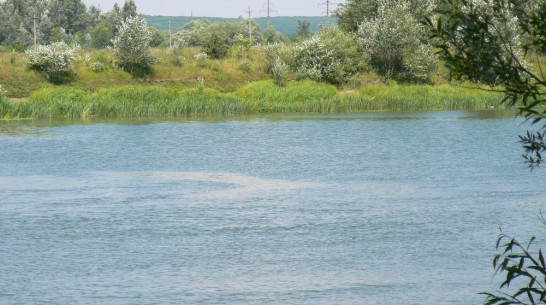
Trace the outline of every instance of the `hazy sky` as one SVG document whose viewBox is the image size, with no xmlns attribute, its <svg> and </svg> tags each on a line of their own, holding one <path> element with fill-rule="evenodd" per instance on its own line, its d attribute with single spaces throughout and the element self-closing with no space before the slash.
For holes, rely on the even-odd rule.
<svg viewBox="0 0 546 305">
<path fill-rule="evenodd" d="M 248 7 L 250 4 L 253 17 L 262 17 L 266 16 L 267 0 L 171 0 L 135 0 L 139 13 L 153 15 L 178 16 L 189 16 L 192 11 L 194 16 L 231 17 L 247 16 Z M 270 0 L 273 11 L 270 16 L 319 16 L 326 15 L 326 0 Z M 125 0 L 82 0 L 88 5 L 94 5 L 99 6 L 103 12 L 111 9 L 116 1 L 121 7 Z M 335 8 L 337 3 L 343 2 L 343 0 L 338 0 L 335 2 L 331 2 L 331 9 Z"/>
</svg>

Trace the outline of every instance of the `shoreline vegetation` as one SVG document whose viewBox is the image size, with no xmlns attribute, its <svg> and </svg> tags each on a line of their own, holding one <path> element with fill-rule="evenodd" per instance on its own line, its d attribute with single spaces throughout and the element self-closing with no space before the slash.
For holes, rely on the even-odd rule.
<svg viewBox="0 0 546 305">
<path fill-rule="evenodd" d="M 271 26 L 264 29 L 253 19 L 239 19 L 229 22 L 192 18 L 171 32 L 171 27 L 160 27 L 164 32 L 150 26 L 137 12 L 136 4 L 130 0 L 103 13 L 96 7 L 87 8 L 80 0 L 69 1 L 77 8 L 64 24 L 52 16 L 60 13 L 58 1 L 46 0 L 25 5 L 9 0 L 0 5 L 0 20 L 15 27 L 0 27 L 0 120 L 19 119 L 140 117 L 174 117 L 276 113 L 330 113 L 457 110 L 479 110 L 503 108 L 517 102 L 502 104 L 504 95 L 490 88 L 500 89 L 498 81 L 502 70 L 489 69 L 486 64 L 493 58 L 504 58 L 504 53 L 497 56 L 488 55 L 472 63 L 472 75 L 458 78 L 448 60 L 435 56 L 441 45 L 436 47 L 431 31 L 423 21 L 437 16 L 437 3 L 422 1 L 373 1 L 369 3 L 350 0 L 335 9 L 336 25 L 323 24 L 312 30 L 310 21 L 290 16 L 292 31 L 288 36 Z M 521 63 L 537 71 L 544 71 L 544 51 L 532 49 L 522 55 Z M 38 26 L 27 22 L 16 28 L 21 22 L 10 17 L 23 16 L 28 22 L 37 10 L 44 13 Z M 518 46 L 530 43 L 529 36 L 509 36 L 511 45 Z M 482 54 L 479 46 L 475 54 Z"/>
<path fill-rule="evenodd" d="M 180 56 L 173 56 L 167 49 L 154 49 L 154 56 L 163 59 L 153 65 L 153 74 L 138 79 L 113 66 L 113 55 L 107 50 L 80 51 L 71 80 L 67 83 L 60 85 L 51 84 L 38 73 L 26 67 L 24 53 L 0 53 L 0 78 L 5 91 L 4 98 L 0 97 L 0 119 L 101 118 L 124 117 L 179 117 L 209 115 L 227 115 L 277 113 L 330 113 L 408 111 L 459 110 L 482 110 L 500 107 L 501 94 L 474 89 L 474 84 L 450 85 L 445 76 L 438 76 L 432 84 L 400 84 L 393 81 L 385 82 L 378 76 L 372 73 L 358 75 L 348 82 L 338 86 L 309 80 L 297 81 L 295 75 L 288 75 L 285 82 L 279 86 L 266 72 L 260 52 L 252 50 L 242 58 L 236 55 L 221 59 L 196 60 L 194 55 L 201 51 L 197 48 L 185 48 Z"/>
<path fill-rule="evenodd" d="M 208 115 L 230 115 L 276 113 L 331 113 L 407 111 L 464 110 L 482 110 L 500 107 L 501 94 L 448 85 L 421 85 L 375 84 L 348 91 L 339 91 L 335 86 L 311 81 L 296 81 L 280 86 L 268 79 L 251 83 L 231 93 L 223 93 L 215 89 L 201 87 L 188 89 L 164 88 L 153 86 L 137 86 L 133 85 L 99 89 L 93 93 L 80 89 L 63 87 L 42 89 L 33 93 L 26 99 L 18 101 L 10 101 L 0 98 L 0 119 L 94 118 L 131 117 L 178 117 Z"/>
</svg>

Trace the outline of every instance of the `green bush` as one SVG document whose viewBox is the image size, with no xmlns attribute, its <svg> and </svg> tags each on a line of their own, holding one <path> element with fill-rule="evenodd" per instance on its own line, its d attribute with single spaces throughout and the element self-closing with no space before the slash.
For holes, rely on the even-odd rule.
<svg viewBox="0 0 546 305">
<path fill-rule="evenodd" d="M 355 37 L 351 34 L 342 32 L 339 28 L 333 27 L 322 29 L 319 33 L 297 45 L 294 50 L 294 65 L 297 76 L 301 79 L 310 79 L 316 81 L 325 81 L 330 83 L 337 84 L 345 82 L 349 79 L 356 73 L 367 69 L 369 58 L 361 53 Z"/>
<path fill-rule="evenodd" d="M 284 44 L 272 44 L 261 47 L 260 52 L 263 57 L 266 68 L 267 73 L 271 74 L 274 66 L 278 59 L 283 62 L 291 66 L 293 59 L 292 55 L 292 51 Z"/>
</svg>

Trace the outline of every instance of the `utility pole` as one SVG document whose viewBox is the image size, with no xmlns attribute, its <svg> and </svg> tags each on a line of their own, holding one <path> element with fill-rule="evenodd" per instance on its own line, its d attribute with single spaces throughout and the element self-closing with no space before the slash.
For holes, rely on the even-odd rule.
<svg viewBox="0 0 546 305">
<path fill-rule="evenodd" d="M 33 30 L 34 38 L 34 42 L 35 50 L 37 50 L 37 21 L 36 23 L 37 19 L 36 14 L 34 14 L 33 19 L 34 25 Z"/>
<path fill-rule="evenodd" d="M 252 39 L 252 30 L 251 13 L 252 13 L 250 5 L 249 5 L 247 13 L 248 13 L 249 25 L 249 37 L 251 41 Z"/>
<path fill-rule="evenodd" d="M 172 50 L 172 33 L 171 24 L 171 20 L 169 20 L 169 39 L 170 47 Z"/>
</svg>

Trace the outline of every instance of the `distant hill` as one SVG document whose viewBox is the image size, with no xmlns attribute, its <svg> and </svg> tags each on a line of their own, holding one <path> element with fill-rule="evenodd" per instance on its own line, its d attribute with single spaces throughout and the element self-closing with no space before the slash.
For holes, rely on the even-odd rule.
<svg viewBox="0 0 546 305">
<path fill-rule="evenodd" d="M 242 18 L 199 17 L 177 16 L 162 16 L 142 15 L 147 21 L 149 26 L 152 26 L 161 31 L 167 31 L 169 27 L 169 20 L 171 21 L 172 27 L 172 31 L 175 32 L 179 31 L 185 24 L 193 20 L 199 20 L 206 19 L 212 22 L 236 22 L 241 20 Z M 318 29 L 320 24 L 326 24 L 326 17 L 324 16 L 315 17 L 303 16 L 292 16 L 290 17 L 270 17 L 271 24 L 275 29 L 288 36 L 296 34 L 298 27 L 298 20 L 306 21 L 310 23 L 312 32 L 316 32 Z M 267 25 L 267 17 L 253 18 L 260 26 L 262 31 L 266 29 Z M 337 18 L 330 18 L 330 23 L 334 24 L 337 23 Z"/>
</svg>

